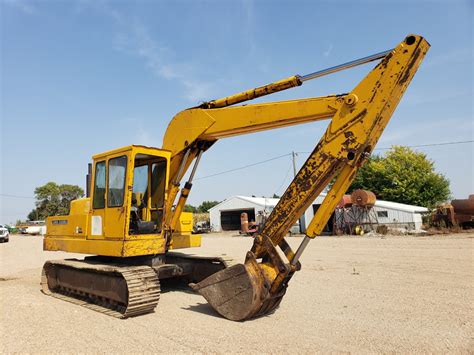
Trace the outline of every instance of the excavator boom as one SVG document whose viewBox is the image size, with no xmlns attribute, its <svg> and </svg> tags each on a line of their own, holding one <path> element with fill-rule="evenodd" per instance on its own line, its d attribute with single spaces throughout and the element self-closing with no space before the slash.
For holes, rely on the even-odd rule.
<svg viewBox="0 0 474 355">
<path fill-rule="evenodd" d="M 239 264 L 215 273 L 199 283 L 192 285 L 193 289 L 200 292 L 217 312 L 230 320 L 244 320 L 270 312 L 278 306 L 295 271 L 300 269 L 299 259 L 309 240 L 319 235 L 329 219 L 332 212 L 352 182 L 358 169 L 362 166 L 373 150 L 392 114 L 429 48 L 428 42 L 419 36 L 410 35 L 394 49 L 385 55 L 381 62 L 347 95 L 336 98 L 337 104 L 330 123 L 324 135 L 281 198 L 279 202 L 268 218 L 262 231 L 255 237 L 253 247 L 247 254 L 244 264 Z M 293 252 L 284 239 L 290 228 L 321 192 L 332 182 L 329 190 L 323 202 L 308 226 L 304 240 L 296 252 Z M 286 261 L 281 257 L 277 247 L 286 255 Z"/>
</svg>

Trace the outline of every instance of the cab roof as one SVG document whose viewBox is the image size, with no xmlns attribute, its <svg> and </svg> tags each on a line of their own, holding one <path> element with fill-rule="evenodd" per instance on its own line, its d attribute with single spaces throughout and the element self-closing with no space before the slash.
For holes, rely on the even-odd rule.
<svg viewBox="0 0 474 355">
<path fill-rule="evenodd" d="M 105 158 L 116 155 L 122 153 L 126 153 L 132 151 L 135 153 L 141 153 L 145 154 L 162 156 L 164 155 L 170 158 L 171 154 L 171 151 L 158 148 L 154 147 L 150 147 L 142 145 L 131 145 L 118 148 L 94 155 L 92 160 L 97 160 Z"/>
</svg>

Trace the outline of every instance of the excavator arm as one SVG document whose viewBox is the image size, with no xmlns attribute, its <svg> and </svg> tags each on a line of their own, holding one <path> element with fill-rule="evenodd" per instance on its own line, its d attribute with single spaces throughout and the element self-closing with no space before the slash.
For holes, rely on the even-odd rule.
<svg viewBox="0 0 474 355">
<path fill-rule="evenodd" d="M 320 234 L 336 205 L 352 182 L 357 171 L 369 157 L 397 105 L 429 48 L 428 42 L 420 36 L 410 35 L 392 50 L 346 64 L 345 68 L 376 59 L 383 59 L 349 94 L 280 102 L 228 107 L 237 103 L 300 85 L 305 81 L 320 76 L 321 72 L 303 76 L 294 76 L 269 85 L 217 100 L 180 112 L 170 124 L 164 138 L 163 148 L 172 151 L 171 169 L 171 181 L 164 223 L 172 229 L 177 220 L 191 188 L 191 181 L 202 153 L 210 147 L 216 140 L 236 135 L 319 120 L 331 119 L 325 133 L 279 201 L 267 220 L 263 229 L 255 238 L 252 249 L 248 252 L 244 263 L 225 269 L 192 286 L 195 290 L 199 291 L 220 314 L 231 320 L 243 320 L 270 312 L 278 306 L 294 273 L 301 268 L 299 258 L 310 240 Z M 329 190 L 323 202 L 306 230 L 306 236 L 298 249 L 294 252 L 285 241 L 284 237 L 292 226 L 328 184 Z M 185 185 L 174 209 L 173 204 L 179 191 L 179 182 L 196 157 L 196 161 L 190 179 Z M 325 72 L 337 71 L 333 67 Z"/>
<path fill-rule="evenodd" d="M 165 135 L 163 148 L 172 151 L 170 174 L 169 194 L 165 224 L 174 228 L 179 221 L 179 217 L 192 185 L 190 180 L 185 184 L 175 208 L 173 209 L 172 205 L 179 190 L 179 182 L 194 159 L 199 156 L 219 139 L 238 135 L 330 118 L 334 115 L 342 104 L 344 95 L 340 96 L 333 96 L 251 105 L 209 109 L 196 108 L 183 111 L 172 120 Z M 197 164 L 195 163 L 192 174 L 193 177 Z M 173 140 L 173 136 L 181 138 Z"/>
</svg>

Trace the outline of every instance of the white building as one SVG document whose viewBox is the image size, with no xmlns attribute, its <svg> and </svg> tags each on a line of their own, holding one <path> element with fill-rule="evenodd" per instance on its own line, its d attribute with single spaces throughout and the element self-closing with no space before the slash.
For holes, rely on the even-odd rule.
<svg viewBox="0 0 474 355">
<path fill-rule="evenodd" d="M 240 213 L 247 212 L 249 221 L 255 221 L 258 214 L 263 213 L 269 215 L 280 199 L 276 198 L 252 197 L 243 196 L 233 196 L 223 201 L 217 205 L 209 209 L 211 225 L 215 231 L 230 230 L 240 230 Z M 325 195 L 325 194 L 321 194 L 314 202 L 320 205 Z M 312 206 L 304 214 L 312 217 Z M 304 221 L 305 217 L 303 217 L 303 226 L 305 229 L 305 225 Z"/>
<path fill-rule="evenodd" d="M 428 208 L 387 201 L 377 200 L 375 203 L 374 208 L 377 215 L 377 221 L 379 225 L 385 225 L 389 227 L 406 228 L 409 230 L 421 230 L 422 226 L 422 214 L 429 212 Z"/>
<path fill-rule="evenodd" d="M 215 231 L 230 230 L 240 230 L 240 217 L 241 213 L 246 212 L 248 215 L 248 221 L 256 221 L 256 216 L 260 213 L 264 213 L 268 215 L 278 203 L 279 199 L 275 198 L 254 197 L 238 196 L 233 196 L 223 201 L 209 210 L 210 216 L 210 221 L 211 225 Z"/>
<path fill-rule="evenodd" d="M 244 212 L 248 214 L 249 221 L 256 221 L 256 217 L 260 212 L 269 215 L 280 199 L 273 198 L 238 196 L 233 196 L 220 203 L 209 210 L 211 225 L 215 231 L 230 230 L 240 230 L 240 214 Z M 373 208 L 379 225 L 387 225 L 387 227 L 405 228 L 411 230 L 420 230 L 422 225 L 422 219 L 421 214 L 428 212 L 428 208 L 386 201 L 377 200 Z M 304 231 L 327 194 L 322 193 L 305 212 L 302 218 Z M 325 230 L 327 232 L 332 232 L 333 216 L 329 222 Z"/>
</svg>

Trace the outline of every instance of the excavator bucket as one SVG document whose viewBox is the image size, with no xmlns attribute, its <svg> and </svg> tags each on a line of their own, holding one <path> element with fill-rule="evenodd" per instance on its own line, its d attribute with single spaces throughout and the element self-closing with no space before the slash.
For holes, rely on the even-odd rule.
<svg viewBox="0 0 474 355">
<path fill-rule="evenodd" d="M 264 276 L 259 266 L 254 257 L 247 257 L 245 264 L 238 264 L 218 272 L 210 276 L 197 284 L 189 284 L 193 289 L 201 294 L 216 311 L 223 316 L 228 319 L 236 321 L 241 321 L 272 312 L 279 304 L 284 294 L 284 290 L 276 297 L 270 295 L 269 290 L 270 286 L 266 281 Z"/>
</svg>

